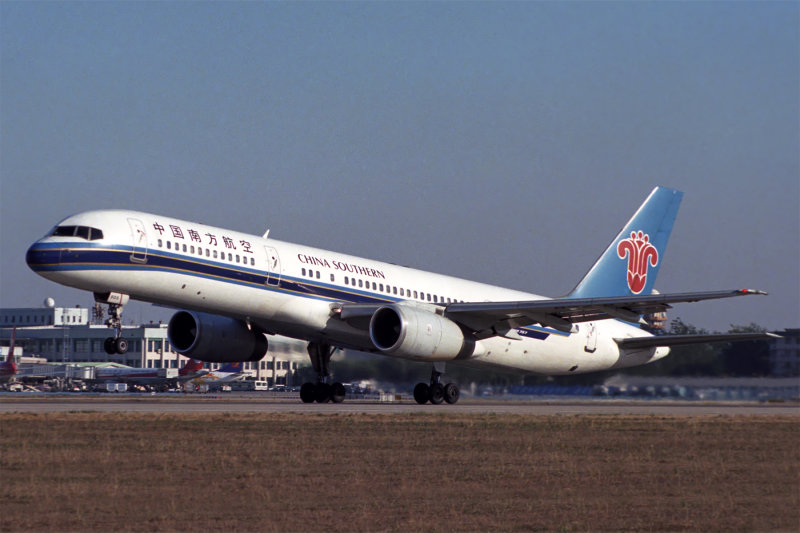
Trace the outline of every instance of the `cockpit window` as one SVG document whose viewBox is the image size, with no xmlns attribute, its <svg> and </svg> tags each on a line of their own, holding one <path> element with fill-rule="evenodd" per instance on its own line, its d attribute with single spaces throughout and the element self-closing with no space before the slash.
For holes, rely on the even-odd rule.
<svg viewBox="0 0 800 533">
<path fill-rule="evenodd" d="M 103 233 L 100 229 L 84 226 L 56 226 L 50 236 L 76 236 L 88 240 L 99 240 L 103 238 Z"/>
</svg>

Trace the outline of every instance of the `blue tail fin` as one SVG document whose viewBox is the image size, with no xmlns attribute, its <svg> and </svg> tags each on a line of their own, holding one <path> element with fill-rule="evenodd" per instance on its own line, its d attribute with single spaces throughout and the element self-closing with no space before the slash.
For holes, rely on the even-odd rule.
<svg viewBox="0 0 800 533">
<path fill-rule="evenodd" d="M 568 296 L 572 298 L 611 297 L 651 293 L 658 273 L 683 194 L 679 191 L 662 187 L 656 187 L 588 272 Z"/>
</svg>

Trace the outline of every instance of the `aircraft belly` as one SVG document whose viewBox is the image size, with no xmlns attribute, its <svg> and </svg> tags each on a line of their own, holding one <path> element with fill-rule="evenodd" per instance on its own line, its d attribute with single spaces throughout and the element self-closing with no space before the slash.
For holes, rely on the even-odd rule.
<svg viewBox="0 0 800 533">
<path fill-rule="evenodd" d="M 566 375 L 599 371 L 613 368 L 619 361 L 619 351 L 599 338 L 597 348 L 591 353 L 584 350 L 585 338 L 581 335 L 572 334 L 568 336 L 552 335 L 545 340 L 524 338 L 520 340 L 513 340 L 502 338 L 494 338 L 481 341 L 485 348 L 484 353 L 475 359 L 479 362 L 545 375 Z"/>
</svg>

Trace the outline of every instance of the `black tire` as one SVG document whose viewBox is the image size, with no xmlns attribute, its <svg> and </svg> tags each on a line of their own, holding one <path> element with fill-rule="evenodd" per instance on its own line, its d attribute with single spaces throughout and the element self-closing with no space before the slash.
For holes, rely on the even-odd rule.
<svg viewBox="0 0 800 533">
<path fill-rule="evenodd" d="M 104 349 L 105 351 L 108 355 L 112 355 L 116 353 L 115 340 L 113 337 L 109 337 L 105 339 L 104 344 Z"/>
<path fill-rule="evenodd" d="M 334 403 L 342 403 L 346 396 L 346 389 L 341 383 L 337 382 L 331 386 L 331 401 Z"/>
<path fill-rule="evenodd" d="M 317 383 L 315 393 L 315 398 L 316 402 L 321 404 L 329 402 L 331 399 L 331 385 L 326 383 Z"/>
<path fill-rule="evenodd" d="M 429 387 L 429 399 L 432 404 L 437 405 L 441 404 L 444 400 L 444 387 L 439 383 L 435 383 Z"/>
<path fill-rule="evenodd" d="M 117 354 L 123 354 L 127 353 L 128 349 L 128 341 L 122 337 L 118 337 L 114 342 L 114 347 Z"/>
<path fill-rule="evenodd" d="M 413 393 L 415 401 L 419 404 L 423 405 L 427 403 L 429 399 L 429 386 L 424 383 L 418 383 L 415 387 Z"/>
<path fill-rule="evenodd" d="M 448 383 L 444 388 L 444 399 L 446 403 L 451 404 L 455 404 L 458 400 L 460 396 L 460 391 L 457 385 L 453 383 Z"/>
<path fill-rule="evenodd" d="M 300 397 L 303 403 L 311 403 L 315 401 L 316 395 L 316 385 L 310 382 L 306 382 L 301 386 L 300 391 Z"/>
</svg>

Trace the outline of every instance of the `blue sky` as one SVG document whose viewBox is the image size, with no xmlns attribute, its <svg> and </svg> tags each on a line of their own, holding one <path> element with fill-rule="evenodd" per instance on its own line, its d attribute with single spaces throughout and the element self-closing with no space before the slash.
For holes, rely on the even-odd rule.
<svg viewBox="0 0 800 533">
<path fill-rule="evenodd" d="M 754 322 L 773 328 L 800 326 L 800 52 L 800 4 L 793 2 L 658 2 L 369 3 L 3 2 L 0 10 L 0 306 L 37 306 L 48 295 L 62 305 L 91 305 L 91 296 L 41 279 L 24 265 L 25 248 L 65 215 L 108 206 L 144 210 L 260 234 L 269 226 L 274 237 L 552 296 L 568 293 L 653 186 L 666 185 L 686 193 L 657 284 L 662 292 L 753 287 L 769 290 L 770 297 L 682 305 L 669 314 L 710 330 Z M 167 315 L 141 306 L 136 316 Z"/>
</svg>

